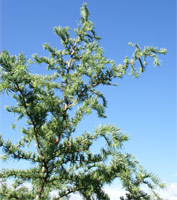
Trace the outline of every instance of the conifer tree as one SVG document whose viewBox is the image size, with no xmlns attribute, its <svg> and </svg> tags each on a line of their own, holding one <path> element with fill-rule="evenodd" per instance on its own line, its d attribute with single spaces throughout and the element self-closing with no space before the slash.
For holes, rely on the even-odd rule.
<svg viewBox="0 0 177 200">
<path fill-rule="evenodd" d="M 167 50 L 150 47 L 146 47 L 142 49 L 136 44 L 128 43 L 135 48 L 131 59 L 126 56 L 122 64 L 116 65 L 114 61 L 106 58 L 103 51 L 99 44 L 100 39 L 95 32 L 93 23 L 89 19 L 89 12 L 85 3 L 81 9 L 81 20 L 76 29 L 55 27 L 54 31 L 60 39 L 64 48 L 60 50 L 52 47 L 48 44 L 44 44 L 43 48 L 49 52 L 49 57 L 41 57 L 35 54 L 32 59 L 27 59 L 22 53 L 17 56 L 10 55 L 8 51 L 0 51 L 0 88 L 1 94 L 5 93 L 10 94 L 16 103 L 14 105 L 6 107 L 7 111 L 18 116 L 18 120 L 26 120 L 24 126 L 20 129 L 24 136 L 16 143 L 10 140 L 5 141 L 0 135 L 0 146 L 4 154 L 1 159 L 8 160 L 8 159 L 32 161 L 33 165 L 28 169 L 4 169 L 0 171 L 0 199 L 38 200 L 57 199 L 69 199 L 71 194 L 75 193 L 79 193 L 83 199 L 89 200 L 93 199 L 104 200 L 110 199 L 103 189 L 104 184 L 111 184 L 113 180 L 118 179 L 122 182 L 122 186 L 126 191 L 126 197 L 121 197 L 120 200 L 160 199 L 155 192 L 155 187 L 163 187 L 163 185 L 152 173 L 148 173 L 135 159 L 131 154 L 125 153 L 122 149 L 123 142 L 127 141 L 128 137 L 118 128 L 111 125 L 101 125 L 95 128 L 93 133 L 85 132 L 76 137 L 77 127 L 79 123 L 85 115 L 90 115 L 94 109 L 97 113 L 98 117 L 105 117 L 106 100 L 103 94 L 99 90 L 98 86 L 105 85 L 114 85 L 112 80 L 122 78 L 129 71 L 134 77 L 138 77 L 144 70 L 147 64 L 146 58 L 151 57 L 154 61 L 155 66 L 159 66 L 159 61 L 158 54 L 165 54 Z M 41 69 L 45 64 L 50 73 L 44 75 L 30 73 L 30 64 L 41 65 Z M 103 138 L 106 144 L 100 147 L 100 153 L 95 153 L 90 150 L 95 140 Z M 149 195 L 142 189 L 144 184 L 152 191 Z M 31 144 L 35 144 L 36 149 L 29 151 L 28 149 Z M 50 196 L 52 191 L 56 193 L 55 197 Z M 11 187 L 7 183 L 8 179 L 12 182 Z M 25 183 L 30 183 L 29 187 L 24 186 Z M 136 66 L 141 67 L 138 70 Z"/>
</svg>

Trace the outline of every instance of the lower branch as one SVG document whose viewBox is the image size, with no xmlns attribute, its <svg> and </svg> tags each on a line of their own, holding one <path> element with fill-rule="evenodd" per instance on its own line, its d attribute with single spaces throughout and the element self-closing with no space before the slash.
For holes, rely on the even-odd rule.
<svg viewBox="0 0 177 200">
<path fill-rule="evenodd" d="M 78 188 L 74 188 L 76 189 L 71 190 L 60 196 L 55 198 L 55 200 L 62 199 L 60 198 L 65 197 L 72 193 L 76 192 L 77 190 L 78 192 Z"/>
</svg>

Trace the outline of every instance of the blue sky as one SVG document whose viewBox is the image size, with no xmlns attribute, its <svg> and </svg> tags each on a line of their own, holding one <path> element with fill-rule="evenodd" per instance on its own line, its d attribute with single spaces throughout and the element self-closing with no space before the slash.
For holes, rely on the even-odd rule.
<svg viewBox="0 0 177 200">
<path fill-rule="evenodd" d="M 93 130 L 93 127 L 102 123 L 112 123 L 120 128 L 130 136 L 130 141 L 125 144 L 126 151 L 133 154 L 147 170 L 153 172 L 169 183 L 176 182 L 177 175 L 176 120 L 176 18 L 175 14 L 176 5 L 175 0 L 150 0 L 146 1 L 138 0 L 122 0 L 98 1 L 87 0 L 88 6 L 90 13 L 90 19 L 94 22 L 97 34 L 102 38 L 100 43 L 105 51 L 105 56 L 116 61 L 117 64 L 122 63 L 126 55 L 131 56 L 134 49 L 128 45 L 128 41 L 137 43 L 142 47 L 151 45 L 162 48 L 166 48 L 168 51 L 167 55 L 160 57 L 162 66 L 157 68 L 153 67 L 150 59 L 146 72 L 136 79 L 128 75 L 121 80 L 117 80 L 119 87 L 106 87 L 102 89 L 108 101 L 108 107 L 106 111 L 108 119 L 98 119 L 94 113 L 90 116 L 86 117 L 80 125 L 77 131 L 86 130 Z M 53 27 L 58 26 L 70 26 L 74 28 L 80 17 L 80 7 L 84 1 L 79 0 L 75 1 L 69 0 L 62 1 L 56 0 L 32 0 L 28 1 L 20 0 L 16 1 L 6 0 L 1 0 L 1 49 L 7 49 L 12 54 L 18 54 L 22 52 L 29 57 L 34 53 L 41 55 L 47 55 L 41 45 L 47 42 L 56 47 L 61 48 L 60 42 L 53 32 Z M 8 97 L 1 96 L 1 101 L 0 130 L 5 138 L 17 138 L 18 132 L 11 131 L 10 126 L 13 116 L 11 116 L 3 110 L 4 106 L 11 102 Z M 41 73 L 43 68 L 37 67 L 33 67 L 34 73 Z M 8 163 L 4 163 L 0 161 L 0 168 L 12 166 Z M 16 162 L 12 165 L 18 165 Z"/>
</svg>

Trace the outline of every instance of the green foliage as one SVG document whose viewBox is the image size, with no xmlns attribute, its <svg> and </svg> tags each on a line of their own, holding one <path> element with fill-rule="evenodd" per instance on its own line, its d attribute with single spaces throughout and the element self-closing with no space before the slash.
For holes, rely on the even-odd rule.
<svg viewBox="0 0 177 200">
<path fill-rule="evenodd" d="M 16 114 L 18 117 L 17 121 L 23 118 L 27 120 L 22 129 L 23 137 L 14 145 L 11 140 L 5 141 L 0 136 L 0 146 L 4 153 L 2 159 L 26 160 L 36 164 L 26 170 L 3 169 L 0 173 L 1 180 L 0 195 L 0 199 L 37 199 L 50 199 L 50 191 L 57 191 L 58 195 L 52 199 L 66 199 L 71 194 L 77 192 L 85 199 L 89 200 L 93 199 L 106 200 L 110 199 L 104 191 L 102 187 L 106 184 L 111 184 L 114 179 L 118 178 L 127 192 L 126 198 L 122 197 L 121 199 L 159 199 L 154 190 L 157 186 L 161 186 L 159 180 L 150 173 L 147 173 L 134 158 L 133 156 L 122 151 L 123 142 L 127 141 L 128 137 L 117 128 L 111 125 L 101 125 L 95 129 L 94 133 L 86 132 L 76 137 L 73 136 L 78 124 L 85 115 L 91 114 L 94 109 L 97 113 L 99 117 L 105 117 L 106 100 L 103 94 L 99 91 L 97 86 L 102 85 L 113 85 L 114 78 L 122 78 L 130 67 L 130 74 L 137 78 L 144 71 L 147 64 L 146 58 L 150 57 L 154 59 L 154 65 L 158 66 L 160 62 L 157 55 L 166 53 L 166 49 L 159 49 L 152 47 L 146 47 L 142 50 L 137 44 L 129 44 L 136 48 L 132 58 L 125 57 L 123 64 L 116 65 L 114 61 L 108 59 L 104 56 L 103 51 L 98 42 L 100 38 L 95 33 L 92 22 L 88 20 L 89 13 L 85 3 L 81 9 L 81 22 L 74 31 L 76 37 L 70 37 L 72 31 L 69 27 L 63 28 L 55 26 L 54 31 L 61 40 L 63 46 L 63 50 L 58 50 L 52 47 L 48 44 L 44 44 L 43 48 L 49 52 L 50 57 L 40 57 L 36 54 L 33 55 L 33 60 L 26 59 L 23 54 L 16 56 L 12 56 L 6 51 L 0 52 L 0 93 L 5 92 L 12 95 L 12 98 L 17 102 L 12 106 L 6 106 L 7 111 Z M 40 64 L 42 63 L 46 64 L 47 69 L 54 73 L 43 75 L 33 74 L 28 70 L 31 64 Z M 95 140 L 102 138 L 106 141 L 100 149 L 100 153 L 92 153 L 91 148 Z M 153 197 L 142 190 L 142 185 L 147 185 L 157 197 Z M 36 149 L 32 152 L 27 150 L 30 144 L 36 144 Z M 12 187 L 9 187 L 6 182 L 9 178 L 13 183 Z M 24 187 L 25 182 L 32 185 L 29 187 Z M 136 65 L 140 65 L 140 70 L 136 69 Z M 72 108 L 75 115 L 70 115 Z M 14 129 L 17 122 L 11 125 Z"/>
</svg>

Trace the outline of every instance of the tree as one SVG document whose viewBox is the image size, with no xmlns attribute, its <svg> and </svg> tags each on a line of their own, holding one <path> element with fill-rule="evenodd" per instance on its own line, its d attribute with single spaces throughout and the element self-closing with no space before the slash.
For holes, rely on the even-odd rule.
<svg viewBox="0 0 177 200">
<path fill-rule="evenodd" d="M 34 199 L 38 200 L 45 199 L 65 199 L 69 198 L 70 194 L 77 192 L 86 200 L 96 199 L 105 200 L 109 199 L 108 195 L 103 191 L 103 186 L 110 183 L 117 178 L 121 181 L 123 187 L 126 191 L 126 197 L 121 197 L 121 200 L 130 199 L 160 199 L 153 189 L 164 186 L 152 173 L 147 173 L 133 156 L 122 151 L 123 142 L 127 141 L 128 137 L 117 128 L 112 125 L 101 125 L 95 129 L 93 133 L 86 132 L 76 137 L 74 134 L 78 124 L 84 116 L 90 114 L 93 110 L 97 111 L 98 117 L 105 117 L 106 100 L 103 94 L 99 90 L 99 85 L 114 85 L 113 80 L 124 76 L 129 68 L 133 77 L 138 77 L 144 70 L 147 64 L 146 58 L 150 57 L 154 59 L 154 65 L 158 67 L 159 61 L 158 54 L 165 54 L 167 50 L 150 47 L 146 47 L 142 50 L 137 44 L 128 43 L 135 48 L 135 50 L 131 60 L 126 56 L 123 64 L 116 65 L 114 61 L 107 59 L 103 54 L 103 50 L 99 45 L 100 38 L 96 35 L 92 22 L 88 20 L 89 12 L 85 3 L 81 9 L 81 20 L 76 29 L 72 31 L 69 27 L 55 27 L 54 30 L 60 39 L 64 47 L 61 51 L 51 47 L 48 43 L 43 45 L 44 49 L 49 51 L 49 57 L 40 57 L 35 54 L 32 60 L 25 57 L 22 53 L 17 56 L 12 56 L 6 51 L 0 52 L 0 89 L 1 93 L 5 92 L 11 94 L 16 103 L 12 106 L 6 107 L 7 111 L 15 114 L 18 120 L 23 119 L 27 121 L 21 129 L 23 136 L 16 144 L 9 140 L 5 141 L 0 136 L 0 145 L 4 153 L 2 159 L 27 160 L 35 164 L 27 170 L 4 169 L 0 172 L 1 182 L 0 197 L 4 199 Z M 32 74 L 29 69 L 31 64 L 42 64 L 46 64 L 50 73 L 45 75 Z M 107 144 L 100 148 L 100 153 L 95 154 L 91 151 L 91 147 L 96 139 L 103 138 Z M 145 185 L 152 190 L 152 194 L 148 194 L 142 190 L 142 185 Z M 35 144 L 37 148 L 32 151 L 27 150 L 30 144 Z M 55 198 L 50 195 L 52 191 L 57 191 L 58 195 Z M 11 187 L 8 186 L 6 181 L 11 179 L 13 183 Z M 25 187 L 23 183 L 30 183 L 31 187 Z M 136 64 L 140 64 L 140 70 L 136 69 Z M 75 34 L 75 37 L 71 37 L 71 32 Z"/>
</svg>

